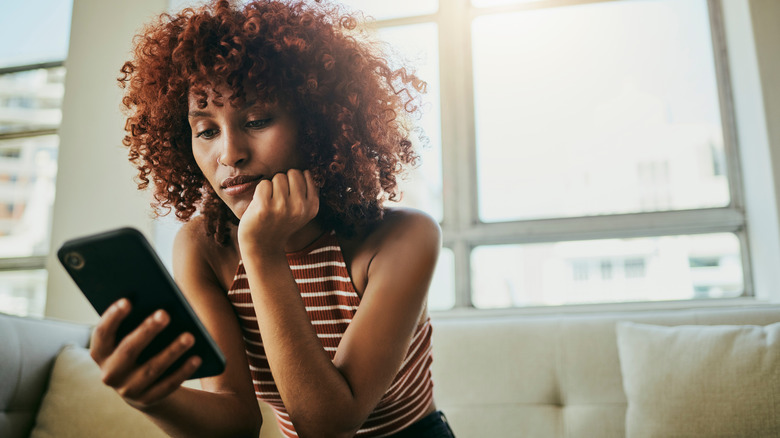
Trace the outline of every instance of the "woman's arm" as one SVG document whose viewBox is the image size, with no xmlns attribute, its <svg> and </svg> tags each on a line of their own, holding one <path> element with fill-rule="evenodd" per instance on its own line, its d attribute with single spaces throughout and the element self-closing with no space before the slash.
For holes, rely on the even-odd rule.
<svg viewBox="0 0 780 438">
<path fill-rule="evenodd" d="M 181 340 L 193 339 L 191 335 L 184 335 L 156 357 L 139 366 L 134 365 L 138 354 L 167 324 L 168 316 L 162 311 L 160 320 L 152 316 L 115 346 L 113 341 L 118 324 L 129 312 L 129 304 L 118 302 L 104 315 L 94 333 L 91 347 L 93 357 L 102 369 L 104 382 L 115 389 L 129 404 L 144 413 L 169 435 L 183 437 L 258 436 L 262 420 L 252 386 L 239 327 L 226 296 L 206 258 L 194 223 L 187 223 L 177 235 L 174 246 L 174 273 L 179 285 L 197 314 L 226 357 L 226 371 L 218 376 L 201 379 L 203 390 L 181 387 L 181 383 L 195 371 L 197 364 L 187 363 L 169 377 L 157 382 L 158 377 L 191 345 Z"/>
<path fill-rule="evenodd" d="M 269 363 L 282 399 L 300 437 L 353 436 L 375 407 L 399 370 L 425 307 L 427 293 L 440 248 L 440 232 L 437 222 L 420 212 L 400 211 L 389 213 L 381 225 L 360 246 L 360 257 L 370 259 L 366 266 L 366 284 L 359 309 L 342 339 L 332 362 L 313 329 L 290 269 L 282 246 L 272 240 L 290 235 L 287 228 L 298 222 L 295 204 L 309 196 L 313 187 L 301 188 L 299 172 L 291 171 L 283 179 L 278 175 L 264 189 L 274 193 L 263 200 L 260 186 L 239 227 L 244 227 L 248 215 L 256 215 L 258 227 L 239 229 L 242 255 Z M 278 205 L 285 202 L 294 206 L 288 208 Z"/>
</svg>

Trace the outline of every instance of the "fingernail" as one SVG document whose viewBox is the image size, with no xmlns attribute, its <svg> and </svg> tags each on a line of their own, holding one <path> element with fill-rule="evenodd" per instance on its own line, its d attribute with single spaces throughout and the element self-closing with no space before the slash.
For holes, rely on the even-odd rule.
<svg viewBox="0 0 780 438">
<path fill-rule="evenodd" d="M 127 300 L 128 299 L 123 298 L 119 300 L 118 300 L 116 304 L 117 308 L 121 310 L 123 310 L 127 308 L 129 304 Z"/>
<path fill-rule="evenodd" d="M 194 337 L 189 333 L 185 333 L 180 336 L 180 342 L 184 345 L 189 347 L 190 346 L 194 344 Z"/>
<path fill-rule="evenodd" d="M 154 320 L 158 322 L 164 322 L 165 320 L 165 315 L 164 311 L 160 310 L 159 310 L 155 312 L 154 316 Z"/>
<path fill-rule="evenodd" d="M 192 359 L 191 357 L 190 363 L 195 367 L 201 366 L 200 365 L 202 361 L 200 357 L 196 356 L 195 355 Z"/>
</svg>

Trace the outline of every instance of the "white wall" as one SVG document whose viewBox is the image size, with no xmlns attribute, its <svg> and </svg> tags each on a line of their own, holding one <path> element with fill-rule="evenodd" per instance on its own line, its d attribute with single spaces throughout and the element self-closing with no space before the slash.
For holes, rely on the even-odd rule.
<svg viewBox="0 0 780 438">
<path fill-rule="evenodd" d="M 116 81 L 123 62 L 128 59 L 133 35 L 153 16 L 167 9 L 167 0 L 74 0 L 62 119 L 52 234 L 52 251 L 47 263 L 49 277 L 45 316 L 69 320 L 92 322 L 97 321 L 97 315 L 70 279 L 55 257 L 56 249 L 67 239 L 120 226 L 135 226 L 151 238 L 152 228 L 148 194 L 137 190 L 133 180 L 135 172 L 128 161 L 126 149 L 122 145 L 124 119 L 120 111 L 121 92 Z"/>
</svg>

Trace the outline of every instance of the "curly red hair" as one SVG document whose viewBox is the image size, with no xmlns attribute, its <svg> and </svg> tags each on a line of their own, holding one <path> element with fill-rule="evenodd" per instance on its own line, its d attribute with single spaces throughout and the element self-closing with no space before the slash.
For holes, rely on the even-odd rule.
<svg viewBox="0 0 780 438">
<path fill-rule="evenodd" d="M 349 236 L 355 229 L 382 218 L 384 200 L 398 198 L 397 175 L 418 160 L 410 139 L 411 130 L 405 120 L 419 108 L 416 101 L 425 90 L 425 83 L 405 69 L 392 69 L 376 43 L 370 43 L 358 29 L 357 15 L 343 12 L 339 7 L 295 1 L 257 0 L 240 8 L 225 0 L 219 0 L 196 9 L 188 8 L 177 14 L 163 14 L 136 37 L 132 61 L 125 62 L 118 79 L 125 92 L 122 103 L 128 115 L 123 144 L 129 148 L 129 159 L 137 168 L 139 190 L 153 185 L 155 211 L 159 214 L 173 210 L 180 220 L 186 221 L 199 211 L 206 217 L 208 231 L 222 244 L 229 240 L 229 225 L 237 223 L 236 217 L 215 193 L 195 162 L 191 150 L 191 132 L 187 118 L 189 93 L 198 97 L 200 107 L 208 106 L 207 92 L 222 83 L 232 90 L 230 105 L 240 105 L 247 94 L 246 84 L 254 85 L 257 98 L 289 104 L 301 122 L 300 149 L 320 188 L 322 224 Z"/>
</svg>

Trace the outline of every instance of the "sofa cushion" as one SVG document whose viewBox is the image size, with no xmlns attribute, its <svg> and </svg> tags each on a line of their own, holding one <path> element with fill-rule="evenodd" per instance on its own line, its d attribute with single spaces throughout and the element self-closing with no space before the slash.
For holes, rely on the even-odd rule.
<svg viewBox="0 0 780 438">
<path fill-rule="evenodd" d="M 434 394 L 437 407 L 444 411 L 457 437 L 491 437 L 512 436 L 551 437 L 562 436 L 561 401 L 556 380 L 556 330 L 551 330 L 546 320 L 524 319 L 521 325 L 516 319 L 497 319 L 436 320 L 433 333 L 434 360 L 432 367 L 434 378 Z"/>
<path fill-rule="evenodd" d="M 141 437 L 150 438 L 167 436 L 142 414 L 126 404 L 116 392 L 101 383 L 101 371 L 91 358 L 87 349 L 70 345 L 65 347 L 57 357 L 52 372 L 48 389 L 41 403 L 31 438 L 86 438 L 97 437 L 128 438 Z"/>
<path fill-rule="evenodd" d="M 617 341 L 624 388 L 628 402 L 626 418 L 626 438 L 682 436 L 689 437 L 736 436 L 780 436 L 780 323 L 764 326 L 737 326 L 733 325 L 665 327 L 627 322 L 617 324 Z"/>
</svg>

